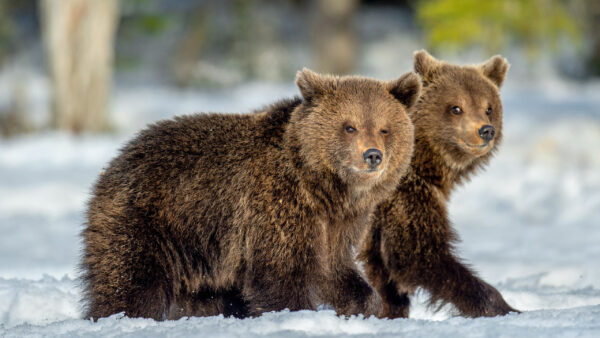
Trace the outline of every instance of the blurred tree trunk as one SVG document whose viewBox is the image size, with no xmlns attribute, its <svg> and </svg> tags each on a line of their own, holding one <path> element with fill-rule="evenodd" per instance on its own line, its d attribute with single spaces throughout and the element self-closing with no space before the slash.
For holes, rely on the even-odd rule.
<svg viewBox="0 0 600 338">
<path fill-rule="evenodd" d="M 316 71 L 343 74 L 353 71 L 356 63 L 357 51 L 357 41 L 355 32 L 352 21 L 359 4 L 359 0 L 313 0 L 312 9 L 312 18 L 313 22 L 311 36 Z"/>
<path fill-rule="evenodd" d="M 52 111 L 52 123 L 55 128 L 69 130 L 75 133 L 86 131 L 97 132 L 107 129 L 108 120 L 106 115 L 111 82 L 114 50 L 113 43 L 118 20 L 118 0 L 40 0 L 40 15 L 42 22 L 42 28 L 46 43 L 48 64 L 53 92 Z"/>
<path fill-rule="evenodd" d="M 29 132 L 33 129 L 26 117 L 27 115 L 27 88 L 26 83 L 23 77 L 18 74 L 10 79 L 11 91 L 11 100 L 7 111 L 0 112 L 0 135 L 4 137 L 11 137 L 21 133 Z"/>
</svg>

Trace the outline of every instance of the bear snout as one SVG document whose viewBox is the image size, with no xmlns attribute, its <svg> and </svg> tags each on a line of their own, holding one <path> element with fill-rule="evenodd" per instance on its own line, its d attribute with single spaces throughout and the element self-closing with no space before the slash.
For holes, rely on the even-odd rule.
<svg viewBox="0 0 600 338">
<path fill-rule="evenodd" d="M 369 148 L 371 149 L 366 150 L 363 155 L 364 160 L 372 170 L 381 164 L 383 155 L 381 151 L 377 149 L 373 148 Z"/>
<path fill-rule="evenodd" d="M 488 142 L 492 140 L 494 138 L 495 134 L 495 129 L 493 126 L 489 125 L 484 125 L 484 126 L 480 128 L 478 132 L 480 137 L 485 141 Z"/>
</svg>

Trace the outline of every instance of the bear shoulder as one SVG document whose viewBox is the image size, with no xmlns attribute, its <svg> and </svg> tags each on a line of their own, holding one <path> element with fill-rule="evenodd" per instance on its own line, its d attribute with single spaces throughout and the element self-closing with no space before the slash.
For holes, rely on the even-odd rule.
<svg viewBox="0 0 600 338">
<path fill-rule="evenodd" d="M 244 147 L 260 148 L 260 142 L 275 137 L 280 139 L 292 112 L 303 101 L 299 98 L 282 100 L 263 109 L 250 113 L 200 113 L 177 116 L 171 119 L 163 120 L 150 125 L 142 131 L 121 149 L 121 154 L 130 159 L 148 158 L 154 155 L 159 156 L 161 161 L 165 160 L 164 155 L 168 158 L 185 155 L 190 156 L 196 155 L 200 156 L 217 155 L 227 151 L 234 150 L 239 151 Z"/>
</svg>

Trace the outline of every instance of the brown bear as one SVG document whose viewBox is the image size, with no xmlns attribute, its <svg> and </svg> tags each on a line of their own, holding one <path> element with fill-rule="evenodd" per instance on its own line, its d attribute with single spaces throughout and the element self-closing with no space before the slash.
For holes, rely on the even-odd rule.
<svg viewBox="0 0 600 338">
<path fill-rule="evenodd" d="M 255 316 L 267 311 L 315 309 L 321 304 L 331 305 L 341 314 L 379 314 L 382 301 L 355 266 L 353 250 L 368 228 L 370 216 L 377 205 L 391 195 L 410 162 L 414 141 L 413 128 L 406 111 L 420 95 L 421 79 L 413 72 L 393 81 L 385 82 L 365 78 L 324 76 L 305 69 L 298 73 L 296 82 L 303 97 L 279 102 L 261 111 L 248 114 L 196 114 L 159 122 L 144 130 L 125 146 L 96 182 L 88 209 L 86 227 L 82 233 L 84 244 L 82 276 L 88 318 L 98 318 L 121 312 L 128 316 L 161 319 L 222 314 L 235 317 Z"/>
<path fill-rule="evenodd" d="M 466 180 L 489 161 L 502 139 L 502 107 L 499 90 L 509 66 L 506 60 L 497 55 L 479 66 L 460 66 L 438 61 L 424 51 L 414 53 L 414 70 L 423 77 L 423 94 L 409 112 L 415 128 L 415 150 L 408 173 L 401 180 L 393 197 L 379 205 L 373 217 L 373 223 L 365 240 L 360 254 L 369 280 L 381 296 L 383 301 L 382 318 L 409 317 L 409 295 L 419 286 L 431 293 L 431 304 L 452 303 L 463 316 L 471 317 L 504 315 L 515 310 L 508 305 L 496 289 L 479 278 L 457 258 L 452 249 L 456 238 L 447 214 L 447 204 L 453 188 Z"/>
</svg>

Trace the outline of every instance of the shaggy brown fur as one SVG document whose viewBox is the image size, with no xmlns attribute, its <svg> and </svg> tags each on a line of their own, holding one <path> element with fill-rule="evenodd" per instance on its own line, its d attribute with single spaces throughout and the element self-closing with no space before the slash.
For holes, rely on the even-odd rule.
<svg viewBox="0 0 600 338">
<path fill-rule="evenodd" d="M 376 205 L 392 194 L 396 183 L 408 168 L 414 141 L 413 128 L 405 109 L 416 101 L 422 87 L 418 75 L 409 72 L 396 81 L 384 82 L 362 78 L 323 76 L 304 70 L 298 74 L 297 83 L 304 99 L 285 100 L 253 114 L 197 114 L 160 122 L 143 131 L 127 145 L 99 178 L 90 201 L 84 237 L 83 278 L 88 306 L 87 317 L 99 318 L 123 311 L 129 316 L 161 319 L 222 314 L 240 317 L 257 315 L 266 311 L 312 309 L 323 303 L 331 304 L 340 314 L 377 314 L 381 308 L 380 299 L 355 267 L 352 248 L 360 240 Z M 381 153 L 379 165 L 366 161 L 367 149 L 378 149 Z"/>
<path fill-rule="evenodd" d="M 439 62 L 424 51 L 415 53 L 415 69 L 423 78 L 423 93 L 416 105 L 409 112 L 415 128 L 415 152 L 408 174 L 401 180 L 394 197 L 379 205 L 374 215 L 374 223 L 367 236 L 360 257 L 365 262 L 368 278 L 381 295 L 384 305 L 382 317 L 409 317 L 409 295 L 421 286 L 430 292 L 432 303 L 452 302 L 462 315 L 470 317 L 503 315 L 515 310 L 510 307 L 495 288 L 475 276 L 453 253 L 453 243 L 456 237 L 448 219 L 446 207 L 452 190 L 488 162 L 502 138 L 502 106 L 498 91 L 508 68 L 507 61 L 497 55 L 480 66 L 460 66 Z"/>
</svg>

